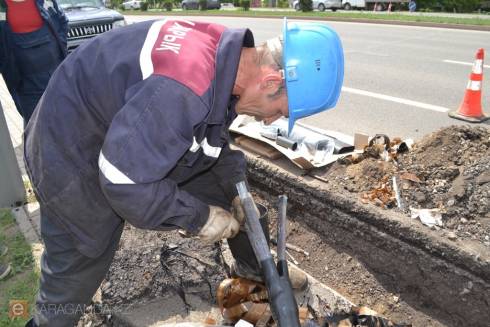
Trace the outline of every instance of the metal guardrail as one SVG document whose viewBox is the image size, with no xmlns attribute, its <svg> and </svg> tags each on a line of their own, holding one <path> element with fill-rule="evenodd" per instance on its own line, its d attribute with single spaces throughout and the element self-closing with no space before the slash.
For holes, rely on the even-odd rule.
<svg viewBox="0 0 490 327">
<path fill-rule="evenodd" d="M 25 191 L 20 171 L 10 136 L 2 106 L 0 105 L 0 207 L 12 207 L 24 203 L 25 199 Z"/>
</svg>

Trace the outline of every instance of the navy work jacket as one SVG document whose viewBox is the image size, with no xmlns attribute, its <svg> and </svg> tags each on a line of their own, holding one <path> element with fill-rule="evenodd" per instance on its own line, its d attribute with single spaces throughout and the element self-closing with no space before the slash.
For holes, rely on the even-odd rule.
<svg viewBox="0 0 490 327">
<path fill-rule="evenodd" d="M 15 37 L 15 33 L 12 32 L 6 21 L 0 21 L 0 72 L 3 76 L 14 100 L 17 100 L 15 92 L 18 85 L 22 83 L 20 70 L 16 62 L 15 52 L 12 49 L 15 45 L 23 48 L 34 48 L 52 40 L 50 33 L 55 36 L 63 58 L 67 56 L 67 46 L 68 20 L 63 11 L 58 5 L 56 1 L 46 0 L 36 0 L 36 4 L 40 14 L 45 24 L 40 30 L 32 33 L 22 33 L 19 37 Z M 0 5 L 8 11 L 8 7 L 3 0 L 0 0 Z"/>
<path fill-rule="evenodd" d="M 41 205 L 41 210 L 51 215 L 71 233 L 80 251 L 90 257 L 96 257 L 105 249 L 113 233 L 124 219 L 139 228 L 161 230 L 181 228 L 196 234 L 208 219 L 209 206 L 178 186 L 204 173 L 212 173 L 223 190 L 231 198 L 235 193 L 234 182 L 245 178 L 246 164 L 242 152 L 230 150 L 228 143 L 228 128 L 235 116 L 232 94 L 242 47 L 254 47 L 253 34 L 247 29 L 228 29 L 221 25 L 172 19 L 139 23 L 107 32 L 82 45 L 65 59 L 54 74 L 27 127 L 25 135 L 25 153 L 26 167 Z"/>
</svg>

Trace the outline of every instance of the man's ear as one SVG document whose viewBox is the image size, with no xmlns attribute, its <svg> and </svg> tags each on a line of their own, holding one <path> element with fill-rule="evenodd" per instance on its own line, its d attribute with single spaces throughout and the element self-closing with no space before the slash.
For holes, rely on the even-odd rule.
<svg viewBox="0 0 490 327">
<path fill-rule="evenodd" d="M 261 85 L 261 89 L 263 90 L 272 91 L 274 94 L 277 90 L 282 84 L 282 78 L 281 73 L 277 72 L 272 72 L 267 74 L 262 78 Z"/>
</svg>

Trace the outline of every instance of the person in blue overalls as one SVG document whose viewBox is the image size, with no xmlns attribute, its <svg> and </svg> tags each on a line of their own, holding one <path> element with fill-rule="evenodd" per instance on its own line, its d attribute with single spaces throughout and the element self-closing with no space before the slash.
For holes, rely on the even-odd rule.
<svg viewBox="0 0 490 327">
<path fill-rule="evenodd" d="M 67 52 L 67 40 L 68 22 L 64 14 L 57 4 L 55 0 L 1 0 L 6 7 L 6 21 L 0 23 L 0 69 L 10 93 L 14 101 L 18 111 L 24 119 L 24 124 L 27 124 L 54 71 L 66 56 Z"/>
<path fill-rule="evenodd" d="M 237 114 L 247 114 L 268 124 L 282 116 L 289 116 L 289 127 L 293 128 L 295 120 L 334 107 L 338 99 L 343 79 L 343 51 L 337 34 L 323 23 L 285 23 L 282 36 L 255 47 L 252 31 L 245 29 L 232 29 L 216 24 L 175 19 L 166 19 L 139 23 L 105 33 L 90 41 L 66 58 L 54 74 L 25 131 L 25 154 L 26 168 L 40 204 L 41 232 L 45 247 L 41 262 L 41 282 L 34 317 L 29 326 L 73 326 L 79 318 L 83 307 L 89 303 L 104 277 L 114 256 L 125 222 L 142 229 L 161 230 L 183 229 L 208 244 L 236 236 L 243 221 L 234 183 L 246 180 L 246 162 L 242 152 L 230 149 L 227 129 Z M 253 269 L 258 269 L 258 264 L 249 263 Z M 236 274 L 240 276 L 241 267 L 237 267 Z"/>
<path fill-rule="evenodd" d="M 408 6 L 410 12 L 415 12 L 417 7 L 416 1 L 414 0 L 410 0 Z"/>
</svg>

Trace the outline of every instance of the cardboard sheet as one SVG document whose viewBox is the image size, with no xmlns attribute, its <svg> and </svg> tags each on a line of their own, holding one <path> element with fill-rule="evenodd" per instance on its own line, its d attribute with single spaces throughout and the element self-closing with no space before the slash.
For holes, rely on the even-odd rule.
<svg viewBox="0 0 490 327">
<path fill-rule="evenodd" d="M 326 155 L 319 160 L 318 156 L 314 156 L 303 147 L 299 146 L 296 150 L 293 150 L 277 144 L 275 140 L 262 136 L 260 132 L 264 132 L 264 125 L 260 122 L 255 121 L 252 117 L 240 115 L 235 120 L 230 127 L 230 131 L 261 141 L 273 147 L 284 155 L 296 165 L 301 168 L 307 170 L 315 168 L 319 168 L 330 164 L 334 162 L 339 158 L 352 153 L 353 152 L 338 154 Z M 324 130 L 297 122 L 296 125 L 300 126 L 309 130 L 310 133 L 316 134 L 320 137 L 325 136 L 336 139 L 347 144 L 353 144 L 353 138 L 344 134 L 337 132 Z M 281 118 L 282 122 L 287 124 L 287 119 Z"/>
</svg>

